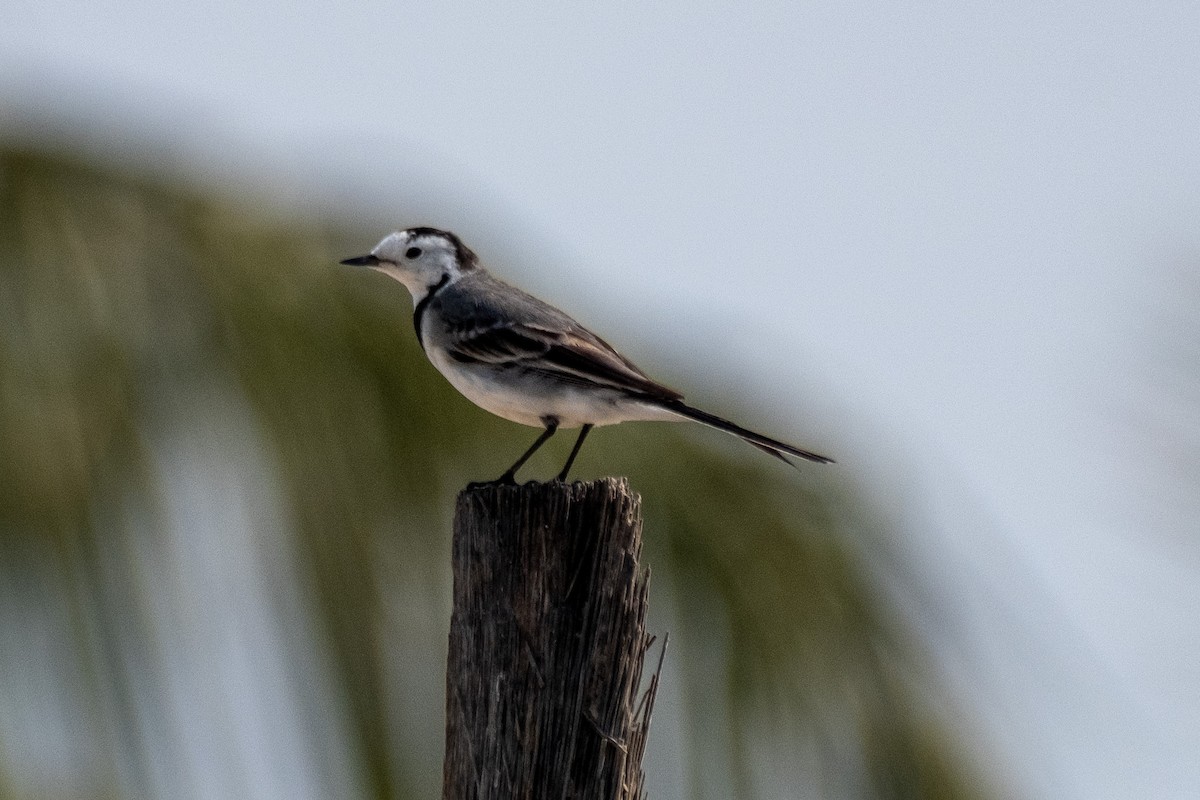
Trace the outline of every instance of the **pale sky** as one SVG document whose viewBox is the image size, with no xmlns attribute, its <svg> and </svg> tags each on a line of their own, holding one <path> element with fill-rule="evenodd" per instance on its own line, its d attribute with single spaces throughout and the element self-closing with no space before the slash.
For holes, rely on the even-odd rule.
<svg viewBox="0 0 1200 800">
<path fill-rule="evenodd" d="M 1179 315 L 1175 282 L 1200 262 L 1200 5 L 1190 2 L 930 4 L 911 12 L 890 3 L 620 6 L 355 3 L 55 3 L 9 0 L 0 12 L 0 131 L 90 129 L 132 159 L 148 144 L 184 171 L 270 193 L 303 210 L 398 226 L 428 224 L 457 229 L 503 276 L 565 307 L 696 400 L 746 402 L 771 420 L 795 419 L 793 438 L 839 455 L 840 470 L 912 523 L 914 540 L 896 544 L 931 580 L 933 601 L 952 607 L 953 625 L 917 619 L 939 643 L 946 677 L 980 702 L 975 733 L 1005 756 L 1002 770 L 1028 798 L 1196 797 L 1200 781 L 1200 552 L 1194 502 L 1157 441 L 1195 432 L 1200 408 L 1172 408 L 1155 382 L 1154 319 Z"/>
</svg>

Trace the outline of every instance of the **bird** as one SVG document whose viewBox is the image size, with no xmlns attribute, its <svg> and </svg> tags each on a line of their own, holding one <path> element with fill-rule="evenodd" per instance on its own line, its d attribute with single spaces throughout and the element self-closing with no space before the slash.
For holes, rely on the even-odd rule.
<svg viewBox="0 0 1200 800">
<path fill-rule="evenodd" d="M 408 289 L 414 304 L 413 319 L 417 340 L 430 362 L 461 394 L 485 410 L 509 421 L 543 429 L 535 441 L 493 484 L 513 485 L 517 471 L 558 429 L 581 429 L 557 480 L 564 482 L 592 427 L 631 421 L 693 421 L 734 435 L 794 467 L 791 456 L 822 464 L 834 462 L 831 458 L 761 434 L 685 403 L 682 394 L 656 381 L 593 332 L 562 311 L 491 275 L 474 252 L 452 232 L 430 227 L 415 227 L 387 234 L 368 254 L 341 260 L 342 265 L 369 268 L 398 281 Z"/>
</svg>

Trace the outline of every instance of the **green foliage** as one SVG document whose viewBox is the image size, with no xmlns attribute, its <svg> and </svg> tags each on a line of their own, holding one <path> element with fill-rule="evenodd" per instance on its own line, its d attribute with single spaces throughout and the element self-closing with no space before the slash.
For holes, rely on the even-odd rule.
<svg viewBox="0 0 1200 800">
<path fill-rule="evenodd" d="M 50 568 L 75 611 L 72 649 L 99 708 L 143 693 L 144 673 L 103 668 L 130 639 L 150 641 L 144 597 L 131 590 L 114 596 L 110 570 L 124 579 L 147 567 L 127 551 L 110 510 L 118 497 L 140 497 L 148 520 L 158 519 L 155 466 L 145 453 L 145 430 L 164 397 L 202 396 L 206 386 L 234 384 L 252 407 L 286 494 L 287 541 L 272 545 L 293 552 L 332 665 L 327 684 L 307 688 L 344 705 L 369 797 L 430 796 L 439 766 L 402 742 L 442 739 L 436 714 L 417 725 L 396 712 L 403 692 L 440 685 L 448 601 L 448 538 L 452 496 L 464 481 L 497 475 L 536 433 L 489 417 L 455 394 L 424 360 L 411 333 L 409 299 L 399 285 L 334 263 L 379 234 L 283 223 L 193 192 L 29 152 L 5 152 L 0 167 L 0 546 L 48 540 L 55 555 Z M 859 502 L 815 466 L 795 475 L 748 448 L 722 447 L 716 435 L 681 426 L 647 425 L 597 431 L 585 449 L 577 474 L 625 470 L 645 499 L 648 559 L 657 586 L 674 598 L 671 659 L 680 659 L 692 753 L 723 748 L 731 766 L 728 788 L 745 797 L 755 792 L 756 742 L 769 737 L 781 759 L 805 741 L 817 741 L 818 768 L 831 796 L 962 798 L 978 797 L 945 737 L 913 698 L 934 691 L 918 657 L 877 608 L 850 542 Z M 136 714 L 91 714 L 105 759 L 137 761 L 137 750 L 110 743 L 135 738 Z M 720 791 L 696 754 L 688 795 Z M 529 474 L 548 475 L 564 440 L 528 465 Z M 714 724 L 707 710 L 718 705 L 730 710 Z M 113 774 L 150 770 L 113 763 Z"/>
</svg>

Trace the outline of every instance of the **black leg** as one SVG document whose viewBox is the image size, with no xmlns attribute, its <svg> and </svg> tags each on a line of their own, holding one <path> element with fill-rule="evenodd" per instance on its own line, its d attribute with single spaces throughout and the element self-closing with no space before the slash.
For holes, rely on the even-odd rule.
<svg viewBox="0 0 1200 800">
<path fill-rule="evenodd" d="M 557 431 L 558 421 L 552 418 L 545 421 L 546 428 L 529 448 L 495 483 L 500 484 L 515 484 L 515 472 Z"/>
<path fill-rule="evenodd" d="M 565 481 L 572 465 L 585 439 L 593 426 L 592 424 L 586 424 L 582 426 L 580 433 L 568 458 L 566 463 L 557 477 L 558 481 Z"/>
</svg>

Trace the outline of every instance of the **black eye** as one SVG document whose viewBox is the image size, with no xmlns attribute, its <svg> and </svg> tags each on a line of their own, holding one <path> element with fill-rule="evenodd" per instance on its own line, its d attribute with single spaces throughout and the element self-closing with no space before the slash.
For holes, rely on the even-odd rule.
<svg viewBox="0 0 1200 800">
<path fill-rule="evenodd" d="M 406 258 L 411 259 L 415 259 L 420 257 L 422 253 L 421 248 L 415 247 L 411 247 L 406 250 L 405 254 Z"/>
</svg>

